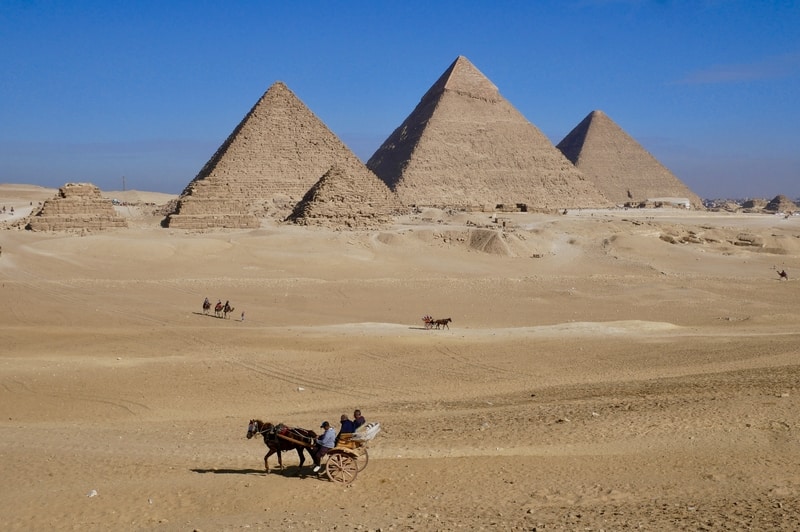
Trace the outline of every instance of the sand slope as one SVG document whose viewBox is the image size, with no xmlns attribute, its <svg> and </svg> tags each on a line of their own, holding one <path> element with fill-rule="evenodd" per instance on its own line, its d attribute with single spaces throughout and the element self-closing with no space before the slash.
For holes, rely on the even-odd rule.
<svg viewBox="0 0 800 532">
<path fill-rule="evenodd" d="M 81 235 L 0 230 L 0 293 L 6 309 L 0 316 L 0 449 L 3 466 L 1 512 L 5 529 L 255 530 L 452 530 L 459 529 L 542 530 L 794 530 L 800 528 L 800 388 L 800 315 L 796 311 L 800 266 L 800 219 L 755 215 L 695 214 L 675 211 L 576 211 L 563 216 L 508 214 L 505 234 L 486 214 L 456 215 L 429 210 L 378 232 L 342 232 L 286 226 L 200 234 L 159 228 L 158 217 L 141 214 L 132 228 Z M 339 486 L 298 468 L 297 454 L 284 454 L 285 471 L 263 474 L 264 443 L 244 438 L 250 417 L 313 428 L 357 407 L 384 429 L 370 445 L 370 463 L 351 486 Z M 230 300 L 236 310 L 228 321 L 201 314 L 202 298 Z M 451 330 L 424 331 L 420 316 L 452 317 Z M 3 201 L 34 201 L 3 186 Z M 774 268 L 788 270 L 791 280 L 780 282 Z"/>
</svg>

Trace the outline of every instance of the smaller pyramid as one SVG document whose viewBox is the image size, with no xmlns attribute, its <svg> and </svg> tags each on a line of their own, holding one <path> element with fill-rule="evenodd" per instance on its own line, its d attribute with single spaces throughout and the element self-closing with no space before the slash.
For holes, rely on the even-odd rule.
<svg viewBox="0 0 800 532">
<path fill-rule="evenodd" d="M 313 225 L 336 228 L 359 229 L 378 227 L 391 223 L 392 215 L 400 211 L 401 205 L 398 199 L 381 180 L 365 167 L 348 169 L 338 166 L 332 166 L 308 191 L 286 220 L 302 225 Z"/>
<path fill-rule="evenodd" d="M 687 198 L 694 208 L 702 208 L 702 200 L 646 150 L 603 112 L 596 109 L 585 117 L 556 147 L 589 179 L 598 187 L 603 194 L 616 204 L 639 203 L 651 198 Z"/>
<path fill-rule="evenodd" d="M 784 195 L 778 195 L 769 202 L 764 208 L 765 211 L 776 212 L 792 213 L 798 210 L 797 206 L 791 199 Z"/>
<path fill-rule="evenodd" d="M 58 194 L 53 198 L 45 201 L 39 211 L 30 217 L 26 228 L 33 231 L 101 230 L 115 228 L 127 228 L 127 220 L 117 214 L 111 201 L 102 197 L 100 189 L 91 183 L 68 183 L 59 188 Z"/>
</svg>

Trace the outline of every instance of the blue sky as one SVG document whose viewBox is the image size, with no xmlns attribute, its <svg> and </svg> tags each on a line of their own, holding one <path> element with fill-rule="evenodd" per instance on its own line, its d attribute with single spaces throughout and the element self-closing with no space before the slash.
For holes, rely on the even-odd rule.
<svg viewBox="0 0 800 532">
<path fill-rule="evenodd" d="M 592 110 L 602 110 L 701 197 L 800 197 L 800 2 L 711 0 L 680 1 L 612 0 L 512 1 L 241 1 L 2 1 L 0 14 L 0 182 L 58 187 L 68 182 L 91 182 L 106 190 L 132 189 L 180 193 L 270 85 L 280 79 L 364 161 L 415 107 L 421 97 L 458 55 L 466 56 L 526 118 L 557 143 Z"/>
</svg>

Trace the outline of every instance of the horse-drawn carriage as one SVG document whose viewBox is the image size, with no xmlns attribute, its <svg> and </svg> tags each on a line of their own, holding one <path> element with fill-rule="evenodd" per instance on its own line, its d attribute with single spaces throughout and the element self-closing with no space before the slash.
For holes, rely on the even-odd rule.
<svg viewBox="0 0 800 532">
<path fill-rule="evenodd" d="M 325 456 L 325 473 L 331 481 L 346 484 L 352 483 L 359 472 L 367 466 L 369 458 L 367 449 L 367 445 L 381 430 L 379 422 L 366 423 L 354 433 L 340 434 L 337 439 L 336 446 L 328 451 Z M 283 469 L 281 451 L 296 449 L 300 459 L 300 468 L 302 468 L 305 459 L 303 451 L 308 450 L 310 454 L 316 442 L 316 435 L 313 431 L 268 423 L 264 423 L 259 420 L 251 420 L 248 428 L 247 439 L 252 438 L 256 434 L 261 434 L 269 451 L 264 457 L 265 467 L 268 472 L 268 459 L 273 453 L 278 453 L 279 467 Z"/>
<path fill-rule="evenodd" d="M 449 329 L 449 323 L 452 322 L 452 318 L 438 319 L 434 319 L 431 315 L 427 315 L 422 318 L 425 328 L 426 329 L 430 329 L 437 328 L 435 329 L 445 328 Z"/>
</svg>

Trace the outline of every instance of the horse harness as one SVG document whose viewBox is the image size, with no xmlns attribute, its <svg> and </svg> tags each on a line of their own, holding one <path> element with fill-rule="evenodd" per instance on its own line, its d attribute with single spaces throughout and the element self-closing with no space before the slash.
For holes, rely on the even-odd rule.
<svg viewBox="0 0 800 532">
<path fill-rule="evenodd" d="M 314 443 L 313 439 L 299 432 L 295 429 L 282 424 L 275 425 L 267 424 L 264 426 L 259 426 L 259 422 L 255 421 L 253 423 L 253 432 L 263 436 L 265 443 L 268 442 L 278 443 L 279 434 L 283 434 L 288 432 L 292 439 L 297 439 L 306 442 L 310 445 Z"/>
</svg>

